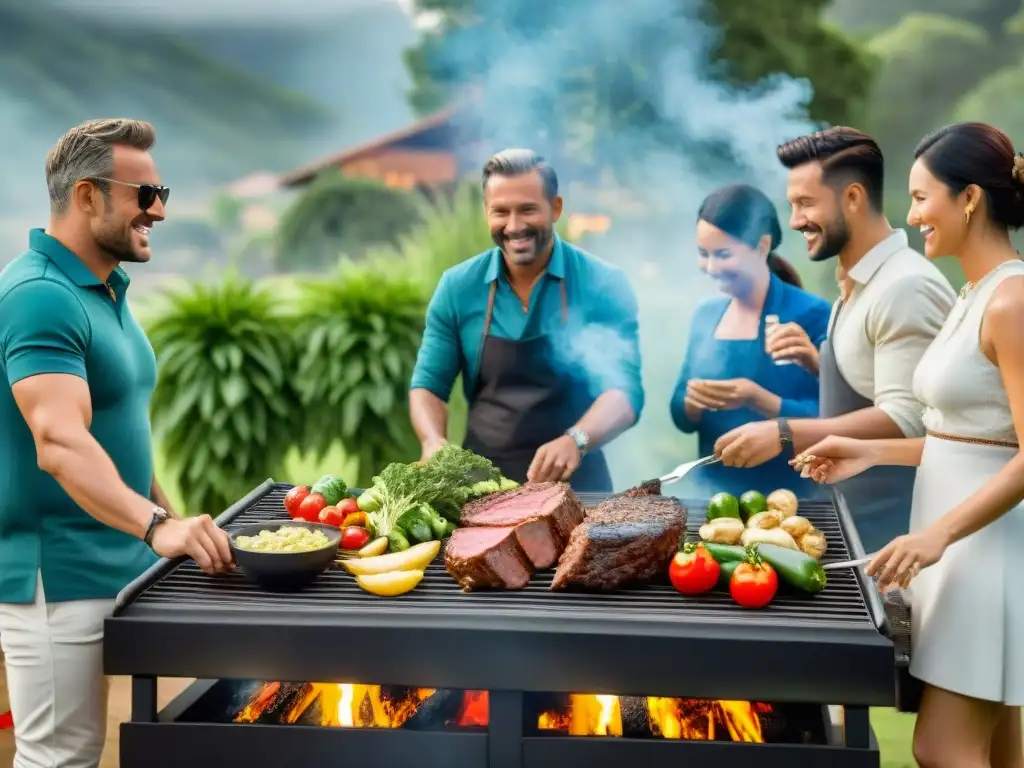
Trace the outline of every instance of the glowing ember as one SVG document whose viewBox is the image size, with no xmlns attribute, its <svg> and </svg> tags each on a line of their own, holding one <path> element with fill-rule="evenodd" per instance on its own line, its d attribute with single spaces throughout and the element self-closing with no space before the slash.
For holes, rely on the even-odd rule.
<svg viewBox="0 0 1024 768">
<path fill-rule="evenodd" d="M 759 714 L 772 711 L 768 704 L 737 701 L 694 700 L 656 697 L 647 697 L 639 700 L 644 703 L 646 710 L 645 729 L 651 736 L 668 739 L 709 740 L 764 743 Z M 619 696 L 589 694 L 571 694 L 566 711 L 550 711 L 540 714 L 537 729 L 562 732 L 575 736 L 606 736 L 621 737 L 623 733 L 623 703 Z"/>
<path fill-rule="evenodd" d="M 263 685 L 246 705 L 232 719 L 237 723 L 274 722 L 293 725 L 304 719 L 306 723 L 329 727 L 399 729 L 421 710 L 422 705 L 438 693 L 435 689 L 371 685 L 324 683 L 289 683 L 271 682 Z M 438 716 L 437 726 L 488 727 L 489 703 L 487 693 L 482 691 L 444 692 L 445 701 L 432 712 L 423 711 L 427 718 Z"/>
</svg>

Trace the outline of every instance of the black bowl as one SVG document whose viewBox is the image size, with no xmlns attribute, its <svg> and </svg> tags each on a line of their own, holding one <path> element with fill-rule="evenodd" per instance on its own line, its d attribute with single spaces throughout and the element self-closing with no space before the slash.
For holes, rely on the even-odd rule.
<svg viewBox="0 0 1024 768">
<path fill-rule="evenodd" d="M 268 590 L 275 591 L 297 591 L 306 586 L 335 561 L 341 538 L 341 532 L 339 528 L 318 523 L 291 520 L 279 522 L 266 522 L 244 526 L 230 532 L 232 549 L 236 561 L 249 580 Z M 283 527 L 296 527 L 324 531 L 330 544 L 320 549 L 306 552 L 290 553 L 262 552 L 243 549 L 235 545 L 235 538 L 239 536 L 254 536 L 265 530 L 275 531 Z"/>
</svg>

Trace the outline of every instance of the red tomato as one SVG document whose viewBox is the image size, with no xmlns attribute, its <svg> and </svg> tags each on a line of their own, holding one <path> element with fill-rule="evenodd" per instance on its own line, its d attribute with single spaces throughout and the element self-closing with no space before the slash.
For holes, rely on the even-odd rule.
<svg viewBox="0 0 1024 768">
<path fill-rule="evenodd" d="M 305 497 L 299 505 L 295 519 L 311 522 L 319 522 L 319 513 L 327 506 L 325 497 L 321 494 L 317 493 L 311 493 Z"/>
<path fill-rule="evenodd" d="M 309 495 L 311 489 L 307 486 L 295 486 L 289 491 L 284 500 L 284 507 L 291 518 L 297 518 L 299 507 L 304 499 Z"/>
<path fill-rule="evenodd" d="M 343 517 L 360 512 L 356 499 L 351 497 L 347 497 L 338 502 L 337 506 Z"/>
<path fill-rule="evenodd" d="M 359 550 L 369 542 L 371 537 L 369 531 L 364 528 L 352 526 L 345 529 L 342 535 L 340 544 L 340 548 L 346 550 Z"/>
<path fill-rule="evenodd" d="M 325 506 L 320 512 L 318 516 L 319 522 L 332 526 L 341 528 L 344 519 L 338 508 L 334 506 Z"/>
<path fill-rule="evenodd" d="M 767 563 L 757 561 L 741 563 L 734 572 L 729 585 L 730 593 L 736 603 L 745 608 L 761 608 L 769 604 L 775 595 L 778 587 L 778 577 L 772 566 Z"/>
<path fill-rule="evenodd" d="M 669 567 L 669 578 L 676 590 L 685 595 L 697 595 L 710 591 L 717 583 L 720 573 L 720 566 L 706 549 L 699 543 L 695 544 L 691 542 L 686 544 L 683 550 L 675 555 Z"/>
</svg>

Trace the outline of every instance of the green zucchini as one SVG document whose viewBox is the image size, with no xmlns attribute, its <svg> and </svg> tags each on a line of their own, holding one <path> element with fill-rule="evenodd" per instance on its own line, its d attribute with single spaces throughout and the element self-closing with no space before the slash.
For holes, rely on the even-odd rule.
<svg viewBox="0 0 1024 768">
<path fill-rule="evenodd" d="M 718 582 L 718 585 L 725 588 L 728 588 L 733 574 L 742 561 L 736 561 L 728 560 L 720 563 L 720 574 Z"/>
<path fill-rule="evenodd" d="M 773 567 L 782 581 L 800 590 L 811 593 L 821 592 L 825 588 L 827 580 L 825 572 L 818 561 L 805 553 L 770 544 L 759 544 L 756 549 L 762 560 Z"/>
</svg>

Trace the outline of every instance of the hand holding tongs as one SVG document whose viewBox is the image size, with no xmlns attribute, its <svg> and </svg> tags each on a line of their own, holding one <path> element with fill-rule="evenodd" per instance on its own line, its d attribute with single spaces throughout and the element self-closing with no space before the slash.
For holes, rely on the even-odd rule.
<svg viewBox="0 0 1024 768">
<path fill-rule="evenodd" d="M 858 567 L 865 565 L 871 562 L 878 553 L 874 553 L 864 557 L 852 560 L 829 563 L 822 566 L 822 570 L 833 570 Z"/>
<path fill-rule="evenodd" d="M 679 465 L 669 473 L 658 479 L 662 485 L 672 484 L 679 481 L 693 469 L 719 462 L 721 459 L 714 456 L 708 456 Z"/>
</svg>

